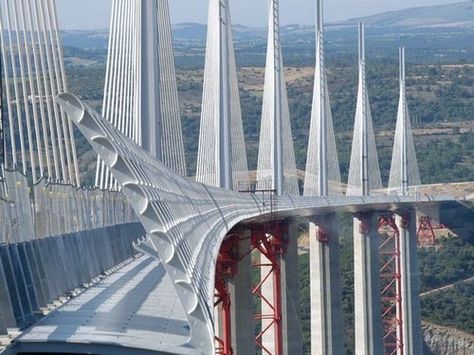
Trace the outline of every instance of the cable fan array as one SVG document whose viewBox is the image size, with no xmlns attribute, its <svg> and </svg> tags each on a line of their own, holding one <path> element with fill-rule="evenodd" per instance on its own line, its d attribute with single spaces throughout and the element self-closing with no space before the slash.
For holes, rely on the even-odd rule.
<svg viewBox="0 0 474 355">
<path fill-rule="evenodd" d="M 25 175 L 30 173 L 34 182 L 46 177 L 55 181 L 69 182 L 80 186 L 80 179 L 72 125 L 65 114 L 53 100 L 57 95 L 67 90 L 62 48 L 60 44 L 55 4 L 53 0 L 1 0 L 0 5 L 0 40 L 2 59 L 3 92 L 5 97 L 6 112 L 8 119 L 4 120 L 5 140 L 5 168 L 21 170 Z"/>
</svg>

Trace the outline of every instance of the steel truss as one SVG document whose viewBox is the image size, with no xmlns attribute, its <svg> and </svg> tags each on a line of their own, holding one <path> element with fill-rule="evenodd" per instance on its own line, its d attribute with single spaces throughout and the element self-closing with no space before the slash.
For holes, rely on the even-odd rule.
<svg viewBox="0 0 474 355">
<path fill-rule="evenodd" d="M 264 257 L 262 261 L 253 263 L 252 266 L 257 269 L 269 269 L 262 276 L 258 284 L 252 287 L 252 295 L 260 301 L 262 305 L 267 305 L 268 311 L 264 313 L 255 313 L 254 320 L 265 325 L 255 336 L 255 344 L 261 350 L 262 354 L 273 355 L 281 355 L 283 351 L 281 280 L 281 273 L 280 262 L 287 249 L 287 242 L 284 237 L 286 227 L 282 222 L 263 225 L 252 225 L 250 237 L 244 237 L 234 234 L 228 236 L 221 247 L 217 262 L 215 284 L 215 299 L 214 306 L 219 308 L 221 319 L 221 334 L 215 337 L 216 347 L 216 354 L 223 355 L 233 355 L 231 327 L 231 298 L 227 281 L 238 273 L 238 263 L 244 258 L 253 252 Z M 264 335 L 273 330 L 274 337 L 274 353 L 263 344 Z M 250 249 L 239 255 L 240 241 L 250 239 Z M 267 284 L 272 284 L 273 295 L 271 299 L 262 292 L 262 287 Z"/>
<path fill-rule="evenodd" d="M 427 216 L 424 216 L 420 217 L 420 224 L 417 232 L 418 244 L 420 246 L 432 246 L 436 245 L 436 238 L 433 226 L 432 225 L 432 221 L 431 217 Z"/>
<path fill-rule="evenodd" d="M 229 290 L 227 286 L 227 283 L 223 277 L 219 277 L 218 278 L 216 274 L 215 295 L 215 300 L 214 307 L 222 307 L 222 335 L 215 336 L 216 346 L 216 354 L 223 355 L 229 355 L 233 354 L 231 339 L 231 300 Z"/>
<path fill-rule="evenodd" d="M 400 234 L 393 215 L 391 214 L 384 214 L 379 217 L 378 224 L 378 228 L 381 238 L 379 250 L 381 261 L 381 266 L 380 273 L 382 290 L 381 294 L 382 304 L 383 336 L 384 350 L 385 354 L 392 355 L 394 354 L 403 355 L 403 330 L 402 326 L 403 322 L 402 316 L 401 281 L 400 237 Z"/>
<path fill-rule="evenodd" d="M 218 334 L 215 338 L 216 348 L 216 354 L 221 355 L 233 355 L 231 329 L 231 297 L 228 286 L 227 279 L 234 277 L 237 273 L 237 267 L 239 260 L 239 244 L 241 237 L 236 234 L 229 235 L 222 245 L 218 257 L 216 266 L 214 308 L 219 307 L 219 312 L 222 316 L 222 334 Z"/>
</svg>

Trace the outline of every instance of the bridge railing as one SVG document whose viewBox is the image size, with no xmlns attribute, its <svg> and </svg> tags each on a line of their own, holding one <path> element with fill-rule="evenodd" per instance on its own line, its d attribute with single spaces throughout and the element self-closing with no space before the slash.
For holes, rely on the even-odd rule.
<svg viewBox="0 0 474 355">
<path fill-rule="evenodd" d="M 17 171 L 5 171 L 4 178 L 0 183 L 1 186 L 0 191 L 0 244 L 8 244 L 24 241 L 26 236 L 34 237 L 34 230 L 33 215 L 31 210 L 30 197 L 30 190 L 27 179 L 24 175 Z"/>
<path fill-rule="evenodd" d="M 22 242 L 34 239 L 77 232 L 137 221 L 134 212 L 121 192 L 82 187 L 78 188 L 67 184 L 49 182 L 44 179 L 33 185 L 29 184 L 28 178 L 18 171 L 4 171 L 4 177 L 0 182 L 0 244 L 6 244 Z"/>
<path fill-rule="evenodd" d="M 133 241 L 145 234 L 142 227 L 138 222 L 111 226 L 74 233 L 59 235 L 49 238 L 43 238 L 8 244 L 0 244 L 0 337 L 8 336 L 15 337 L 22 330 L 35 323 L 44 315 L 80 293 L 84 289 L 97 282 L 104 276 L 130 261 L 136 256 L 137 252 L 133 247 Z"/>
<path fill-rule="evenodd" d="M 34 198 L 32 205 L 35 221 L 35 229 L 37 237 L 43 237 L 87 230 L 113 225 L 126 223 L 136 221 L 135 215 L 124 196 L 121 192 L 86 188 L 79 188 L 69 185 L 48 183 L 44 181 L 34 187 Z"/>
<path fill-rule="evenodd" d="M 410 196 L 419 197 L 423 194 L 422 189 L 422 185 L 418 185 L 414 186 L 409 186 L 407 191 L 406 191 L 405 195 Z M 386 195 L 395 196 L 402 196 L 403 194 L 403 190 L 400 186 L 399 188 L 390 188 L 384 189 Z M 381 191 L 383 190 L 378 190 Z"/>
</svg>

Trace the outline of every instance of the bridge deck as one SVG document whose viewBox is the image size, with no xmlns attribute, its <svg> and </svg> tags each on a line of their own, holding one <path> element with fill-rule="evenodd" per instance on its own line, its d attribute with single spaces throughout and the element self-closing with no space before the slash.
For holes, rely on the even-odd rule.
<svg viewBox="0 0 474 355">
<path fill-rule="evenodd" d="M 15 351 L 19 353 L 80 353 L 121 354 L 174 353 L 185 354 L 190 352 L 185 346 L 189 336 L 189 327 L 187 319 L 173 286 L 162 265 L 150 257 L 140 257 L 73 299 L 28 330 L 16 340 Z"/>
</svg>

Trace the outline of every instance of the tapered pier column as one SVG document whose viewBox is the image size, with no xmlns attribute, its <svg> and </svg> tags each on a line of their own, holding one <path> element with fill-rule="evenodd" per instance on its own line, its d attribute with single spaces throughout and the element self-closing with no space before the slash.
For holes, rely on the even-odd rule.
<svg viewBox="0 0 474 355">
<path fill-rule="evenodd" d="M 281 262 L 281 279 L 282 319 L 283 341 L 283 352 L 285 355 L 302 354 L 302 344 L 300 316 L 300 299 L 299 278 L 298 251 L 297 238 L 298 240 L 297 228 L 297 224 L 291 221 L 288 226 L 288 230 L 285 237 L 287 244 L 287 251 L 283 256 Z"/>
<path fill-rule="evenodd" d="M 343 354 L 343 327 L 340 258 L 339 233 L 336 217 L 333 213 L 328 215 L 315 217 L 309 222 L 310 268 L 310 289 L 311 311 L 311 355 L 334 355 Z"/>
<path fill-rule="evenodd" d="M 229 289 L 231 297 L 231 317 L 232 343 L 234 354 L 239 355 L 255 354 L 255 341 L 254 343 L 255 333 L 254 308 L 252 290 L 252 265 L 251 254 L 249 254 L 239 261 L 237 269 L 237 274 L 229 280 Z M 250 239 L 243 238 L 239 243 L 239 255 L 245 255 L 250 249 Z M 250 232 L 246 231 L 243 237 L 248 237 Z"/>
<path fill-rule="evenodd" d="M 400 235 L 401 285 L 401 290 L 402 308 L 401 313 L 403 337 L 403 354 L 408 355 L 423 354 L 422 338 L 421 317 L 419 291 L 419 273 L 417 247 L 416 218 L 416 214 L 414 210 L 408 210 L 401 212 L 396 212 L 395 219 Z"/>
<path fill-rule="evenodd" d="M 355 353 L 359 355 L 376 355 L 383 354 L 383 338 L 381 296 L 380 277 L 380 263 L 378 255 L 379 239 L 377 221 L 377 213 L 365 212 L 354 214 L 354 267 L 355 327 Z"/>
</svg>

